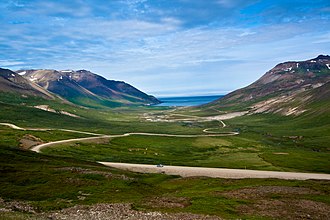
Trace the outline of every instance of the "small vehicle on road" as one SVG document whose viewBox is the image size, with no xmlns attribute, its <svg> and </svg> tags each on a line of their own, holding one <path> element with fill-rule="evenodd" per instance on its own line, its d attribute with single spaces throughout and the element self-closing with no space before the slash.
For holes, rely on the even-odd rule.
<svg viewBox="0 0 330 220">
<path fill-rule="evenodd" d="M 157 164 L 157 167 L 165 167 L 161 164 Z"/>
</svg>

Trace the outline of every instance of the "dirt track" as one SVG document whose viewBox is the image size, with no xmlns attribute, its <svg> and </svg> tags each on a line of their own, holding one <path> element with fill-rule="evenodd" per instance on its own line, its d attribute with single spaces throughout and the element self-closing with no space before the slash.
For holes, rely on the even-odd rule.
<svg viewBox="0 0 330 220">
<path fill-rule="evenodd" d="M 105 136 L 90 137 L 84 138 L 80 138 L 64 140 L 51 142 L 38 145 L 31 148 L 30 150 L 35 152 L 40 153 L 40 150 L 43 148 L 58 145 L 66 143 L 77 142 L 81 142 L 93 140 L 98 140 L 106 138 L 108 138 L 111 136 L 103 135 Z"/>
<path fill-rule="evenodd" d="M 239 179 L 244 178 L 267 178 L 290 179 L 304 180 L 309 179 L 317 179 L 330 180 L 330 174 L 301 173 L 289 172 L 264 171 L 237 169 L 210 168 L 195 167 L 177 166 L 170 166 L 158 167 L 155 165 L 133 164 L 124 163 L 98 162 L 104 165 L 120 169 L 143 173 L 162 173 L 172 175 L 178 175 L 184 177 L 203 176 L 207 177 L 220 178 Z"/>
<path fill-rule="evenodd" d="M 240 133 L 236 132 L 228 132 L 224 133 L 209 134 L 201 135 L 183 135 L 167 134 L 147 133 L 128 133 L 120 135 L 101 135 L 96 137 L 92 137 L 80 138 L 64 140 L 56 141 L 38 145 L 31 148 L 30 150 L 34 151 L 39 153 L 42 148 L 53 146 L 66 143 L 77 142 L 82 142 L 86 141 L 102 139 L 107 138 L 115 138 L 129 136 L 133 135 L 152 136 L 172 137 L 199 137 L 211 137 L 230 136 L 237 135 Z"/>
<path fill-rule="evenodd" d="M 99 134 L 81 131 L 64 129 L 50 129 L 22 128 L 10 123 L 0 123 L 0 125 L 8 126 L 9 127 L 18 130 L 58 130 L 76 133 L 78 133 L 87 134 L 92 135 L 97 137 L 92 137 L 80 138 L 63 140 L 46 143 L 35 146 L 29 150 L 31 150 L 36 152 L 40 152 L 41 149 L 47 147 L 65 143 L 84 141 L 94 140 L 108 138 L 115 138 L 129 136 L 133 135 L 152 136 L 173 137 L 187 137 L 185 138 L 194 137 L 211 137 L 232 136 L 237 135 L 240 133 L 238 132 L 222 132 L 224 133 L 219 132 L 212 134 L 193 134 L 189 135 L 181 134 L 171 134 L 149 133 L 138 132 L 132 133 L 128 133 L 117 135 L 109 135 Z"/>
<path fill-rule="evenodd" d="M 17 126 L 13 124 L 7 123 L 0 123 L 0 125 L 7 126 L 13 129 L 20 130 L 24 130 L 26 129 Z"/>
<path fill-rule="evenodd" d="M 247 178 L 267 178 L 290 179 L 306 180 L 307 179 L 321 179 L 330 180 L 330 174 L 301 173 L 288 172 L 265 171 L 234 169 L 212 168 L 193 167 L 177 166 L 172 166 L 158 167 L 155 165 L 133 164 L 121 163 L 99 162 L 104 165 L 135 172 L 148 173 L 163 173 L 171 175 L 178 175 L 183 177 L 200 176 L 219 178 L 230 178 L 234 179 Z M 46 143 L 35 146 L 30 149 L 31 150 L 39 153 L 42 148 L 67 143 L 100 140 L 107 138 L 115 138 L 133 135 L 155 136 L 174 137 L 188 137 L 219 136 L 227 136 L 238 135 L 238 132 L 226 132 L 228 133 L 223 133 L 199 135 L 183 135 L 167 134 L 145 133 L 129 133 L 118 135 L 102 135 L 91 133 L 88 134 L 98 135 L 100 136 L 63 140 Z M 8 126 L 14 129 L 23 130 L 36 130 L 34 129 L 27 129 L 19 127 L 13 124 L 5 123 L 0 123 L 0 125 Z M 87 133 L 89 132 L 84 132 L 72 130 L 65 130 L 70 132 Z"/>
</svg>

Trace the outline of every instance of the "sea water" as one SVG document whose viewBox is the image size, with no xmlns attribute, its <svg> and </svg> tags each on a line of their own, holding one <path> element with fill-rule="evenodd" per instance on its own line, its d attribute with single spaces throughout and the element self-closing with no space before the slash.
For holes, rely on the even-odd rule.
<svg viewBox="0 0 330 220">
<path fill-rule="evenodd" d="M 215 95 L 211 96 L 198 96 L 180 97 L 171 97 L 157 98 L 163 103 L 156 105 L 159 106 L 196 106 L 208 103 L 223 97 L 223 95 Z"/>
</svg>

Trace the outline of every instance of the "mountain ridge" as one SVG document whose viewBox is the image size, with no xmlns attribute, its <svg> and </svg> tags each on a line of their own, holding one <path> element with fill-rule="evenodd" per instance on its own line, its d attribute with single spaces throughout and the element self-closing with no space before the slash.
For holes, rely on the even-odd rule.
<svg viewBox="0 0 330 220">
<path fill-rule="evenodd" d="M 43 88 L 56 94 L 63 98 L 68 100 L 72 103 L 88 107 L 106 106 L 111 107 L 115 107 L 123 105 L 132 105 L 141 104 L 148 105 L 161 103 L 160 101 L 154 97 L 149 95 L 122 81 L 108 80 L 105 78 L 89 71 L 85 70 L 64 70 L 40 69 L 35 69 L 33 70 L 21 70 L 17 72 L 30 81 L 37 84 Z"/>
<path fill-rule="evenodd" d="M 52 100 L 56 98 L 56 96 L 48 91 L 43 89 L 43 88 L 36 84 L 32 83 L 31 82 L 15 72 L 8 69 L 0 68 L 0 92 L 15 93 L 15 92 L 28 96 L 39 96 L 45 99 Z"/>
<path fill-rule="evenodd" d="M 256 81 L 246 87 L 236 90 L 221 98 L 203 106 L 207 108 L 215 107 L 224 108 L 232 108 L 237 110 L 248 109 L 251 114 L 256 113 L 278 113 L 284 115 L 299 115 L 309 110 L 308 105 L 317 101 L 317 88 L 322 87 L 318 90 L 325 92 L 323 93 L 328 94 L 330 78 L 330 56 L 326 55 L 320 55 L 315 58 L 304 61 L 290 61 L 277 64 L 275 67 L 268 71 Z"/>
</svg>

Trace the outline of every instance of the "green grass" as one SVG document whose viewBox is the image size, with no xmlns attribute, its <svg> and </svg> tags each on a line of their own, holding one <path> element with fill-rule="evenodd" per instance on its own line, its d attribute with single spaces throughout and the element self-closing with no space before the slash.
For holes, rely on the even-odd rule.
<svg viewBox="0 0 330 220">
<path fill-rule="evenodd" d="M 137 136 L 115 139 L 108 144 L 99 145 L 82 143 L 77 147 L 64 146 L 48 149 L 44 152 L 58 155 L 75 157 L 86 160 L 98 160 L 155 164 L 160 162 L 166 164 L 255 169 L 269 170 L 287 170 L 307 172 L 323 172 L 330 173 L 329 154 L 330 135 L 329 131 L 330 117 L 326 114 L 319 115 L 307 113 L 299 117 L 287 117 L 264 114 L 245 116 L 224 121 L 227 125 L 226 129 L 219 128 L 219 121 L 201 122 L 194 121 L 188 122 L 146 122 L 143 118 L 144 113 L 162 116 L 166 113 L 167 108 L 153 107 L 129 107 L 97 110 L 93 109 L 79 108 L 59 102 L 47 101 L 43 103 L 41 99 L 6 96 L 2 96 L 1 100 L 6 101 L 12 98 L 12 104 L 1 103 L 0 121 L 12 123 L 25 127 L 64 128 L 106 134 L 121 134 L 131 132 L 141 132 L 175 134 L 203 134 L 203 129 L 210 128 L 220 132 L 233 131 L 240 131 L 240 135 L 233 137 L 209 138 L 172 138 Z M 65 139 L 86 136 L 79 134 L 70 134 L 63 132 L 26 132 L 20 134 L 31 134 L 46 141 Z M 30 107 L 39 104 L 47 104 L 58 111 L 64 110 L 80 116 L 81 119 L 44 111 Z M 172 119 L 184 118 L 185 116 L 175 114 L 191 115 L 191 109 L 181 109 L 173 115 L 171 114 Z M 16 131 L 12 134 L 2 134 L 2 142 L 8 144 L 14 135 Z M 200 115 L 215 114 L 216 110 L 214 108 L 211 112 L 198 111 Z M 149 148 L 148 152 L 133 150 L 139 148 L 143 149 Z M 22 102 L 30 105 L 22 105 Z M 17 142 L 20 137 L 16 137 Z"/>
<path fill-rule="evenodd" d="M 240 218 L 253 219 L 255 216 L 246 216 L 238 211 L 241 204 L 253 205 L 255 201 L 248 201 L 240 199 L 226 197 L 221 194 L 231 190 L 249 187 L 269 186 L 282 186 L 305 187 L 321 192 L 318 196 L 308 196 L 309 200 L 330 204 L 330 200 L 328 196 L 330 189 L 327 181 L 295 181 L 268 179 L 254 179 L 232 180 L 201 178 L 182 178 L 158 174 L 137 174 L 105 167 L 95 163 L 75 159 L 44 155 L 18 149 L 14 147 L 7 147 L 0 144 L 0 153 L 1 157 L 0 164 L 0 195 L 5 201 L 16 200 L 28 202 L 38 210 L 43 211 L 55 210 L 79 204 L 91 205 L 97 203 L 110 203 L 123 202 L 132 203 L 134 208 L 140 210 L 153 210 L 169 212 L 187 212 L 217 215 L 224 218 Z M 155 198 L 159 199 L 166 198 L 183 198 L 188 201 L 187 206 L 174 208 L 165 207 L 154 202 Z M 26 218 L 31 215 L 18 212 L 9 214 L 5 214 L 6 218 Z M 83 201 L 79 199 L 82 194 L 86 195 Z M 292 195 L 292 199 L 298 199 Z"/>
<path fill-rule="evenodd" d="M 46 149 L 45 153 L 75 157 L 86 160 L 96 160 L 143 163 L 160 163 L 178 165 L 184 165 L 271 170 L 279 170 L 309 172 L 323 172 L 330 173 L 329 144 L 330 137 L 329 128 L 330 120 L 328 115 L 324 114 L 320 116 L 307 114 L 297 118 L 263 114 L 245 116 L 224 121 L 227 125 L 226 129 L 219 128 L 219 122 L 215 121 L 203 122 L 146 122 L 143 118 L 143 113 L 151 113 L 155 115 L 164 115 L 166 108 L 152 107 L 119 108 L 98 110 L 79 108 L 58 102 L 45 102 L 55 109 L 67 111 L 81 116 L 81 119 L 44 111 L 27 106 L 18 104 L 23 98 L 13 98 L 13 104 L 7 104 L 1 103 L 0 121 L 12 123 L 25 127 L 63 128 L 107 134 L 121 134 L 131 132 L 141 132 L 173 134 L 203 134 L 203 129 L 210 128 L 220 132 L 233 131 L 240 131 L 240 135 L 233 137 L 209 138 L 172 138 L 137 136 L 114 139 L 109 144 L 97 145 L 82 143 L 77 147 L 64 146 Z M 11 134 L 5 133 L 1 134 L 3 143 L 9 144 L 12 137 L 20 133 L 20 137 L 25 134 L 31 134 L 46 141 L 48 141 L 87 136 L 79 134 L 70 134 L 66 132 L 23 132 L 16 131 Z M 38 99 L 28 99 L 31 106 L 40 104 Z M 149 148 L 148 152 L 133 150 L 138 148 L 142 149 Z M 185 117 L 181 115 L 171 115 L 172 117 Z M 180 114 L 186 115 L 183 109 Z M 16 142 L 21 138 L 16 137 Z"/>
<path fill-rule="evenodd" d="M 229 120 L 226 122 L 230 126 L 238 128 L 241 132 L 241 137 L 245 136 L 250 138 L 257 139 L 264 145 L 266 150 L 259 156 L 275 166 L 290 168 L 300 171 L 315 172 L 323 172 L 330 173 L 330 147 L 329 143 L 330 138 L 329 127 L 330 118 L 326 117 L 321 120 L 317 118 L 312 119 L 306 116 L 296 118 L 292 117 L 287 117 L 272 115 L 261 114 L 261 115 L 246 116 Z M 276 154 L 278 153 L 287 153 L 285 154 Z"/>
<path fill-rule="evenodd" d="M 38 109 L 26 106 L 0 103 L 1 110 L 0 113 L 0 121 L 3 122 L 13 123 L 19 126 L 37 128 L 61 128 L 85 131 L 108 134 L 121 134 L 129 132 L 152 132 L 191 134 L 202 133 L 203 127 L 190 126 L 188 123 L 163 123 L 159 122 L 147 123 L 141 119 L 143 113 L 147 112 L 148 108 L 127 109 L 127 108 L 111 110 L 79 109 L 68 111 L 81 116 L 81 118 L 75 118 L 68 116 L 50 112 L 48 112 Z"/>
<path fill-rule="evenodd" d="M 46 141 L 83 137 L 87 135 L 60 131 L 20 131 L 0 126 L 0 197 L 7 201 L 16 200 L 28 202 L 40 211 L 55 210 L 80 204 L 112 203 L 119 202 L 131 203 L 135 209 L 174 212 L 187 212 L 216 215 L 229 219 L 266 219 L 260 213 L 248 214 L 240 213 L 240 207 L 246 205 L 253 210 L 258 201 L 224 196 L 223 193 L 248 187 L 275 186 L 305 187 L 309 189 L 317 190 L 320 194 L 297 195 L 274 195 L 267 197 L 267 201 L 289 199 L 288 207 L 297 200 L 308 200 L 330 204 L 330 186 L 328 181 L 294 181 L 271 179 L 251 179 L 233 180 L 202 178 L 182 178 L 158 174 L 139 174 L 108 168 L 94 162 L 98 160 L 155 164 L 159 163 L 177 165 L 258 169 L 330 173 L 329 154 L 329 127 L 330 121 L 328 115 L 304 115 L 298 118 L 269 115 L 257 115 L 241 117 L 225 121 L 227 125 L 226 129 L 219 129 L 218 121 L 200 122 L 146 122 L 142 117 L 144 113 L 162 114 L 169 108 L 157 107 L 126 107 L 107 109 L 92 109 L 80 108 L 57 101 L 48 101 L 32 98 L 1 96 L 0 101 L 0 121 L 11 123 L 24 127 L 62 128 L 108 134 L 121 134 L 129 132 L 142 132 L 176 134 L 202 134 L 204 128 L 213 128 L 218 131 L 240 131 L 240 135 L 228 137 L 215 137 L 181 138 L 149 136 L 133 136 L 112 139 L 107 144 L 76 143 L 71 146 L 60 146 L 44 149 L 46 155 L 18 149 L 19 141 L 27 133 Z M 183 198 L 188 204 L 183 207 L 170 208 L 152 203 L 165 198 Z M 63 110 L 81 116 L 77 118 L 43 111 L 30 106 L 45 104 L 58 111 Z M 31 217 L 28 213 L 15 212 L 0 215 L 0 219 L 25 219 Z M 191 112 L 180 110 L 179 114 L 187 114 L 203 116 L 220 114 L 216 110 L 208 109 L 207 111 Z M 84 200 L 79 199 L 82 194 L 86 194 Z M 183 116 L 174 115 L 173 118 L 182 118 Z"/>
<path fill-rule="evenodd" d="M 258 143 L 236 146 L 230 138 L 207 137 L 189 138 L 161 137 L 139 136 L 129 136 L 131 137 L 117 138 L 113 139 L 107 144 L 79 143 L 75 143 L 71 145 L 66 145 L 44 148 L 43 153 L 50 155 L 68 156 L 85 160 L 98 161 L 126 162 L 135 163 L 158 164 L 160 163 L 170 165 L 197 166 L 257 169 L 272 170 L 281 170 L 281 168 L 273 166 L 257 155 L 263 149 Z"/>
<path fill-rule="evenodd" d="M 194 166 L 240 168 L 267 170 L 275 170 L 330 173 L 330 158 L 329 143 L 330 137 L 329 128 L 326 117 L 321 121 L 313 120 L 314 126 L 312 127 L 310 121 L 306 118 L 281 117 L 272 115 L 260 114 L 261 115 L 245 116 L 225 121 L 227 125 L 226 131 L 234 130 L 241 131 L 239 136 L 224 137 L 182 138 L 163 137 L 133 136 L 113 139 L 107 144 L 97 145 L 89 143 L 82 143 L 70 145 L 66 145 L 45 149 L 44 152 L 48 154 L 64 155 L 79 158 L 86 160 L 100 161 L 128 162 L 154 164 L 161 163 L 165 164 Z M 220 131 L 216 122 L 210 122 L 205 124 L 199 124 L 200 128 L 214 127 Z M 198 123 L 194 126 L 198 129 Z"/>
<path fill-rule="evenodd" d="M 32 135 L 46 142 L 67 139 L 80 138 L 84 137 L 88 137 L 91 135 L 88 135 L 77 133 L 68 132 L 56 130 L 46 131 L 28 131 L 14 130 L 5 126 L 0 125 L 0 144 L 7 146 L 18 146 L 21 139 L 26 135 Z"/>
</svg>

